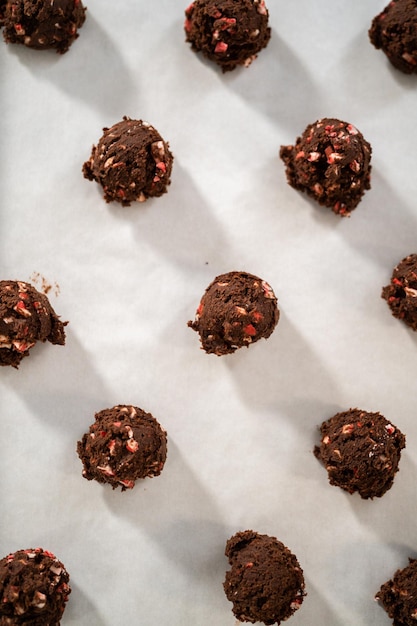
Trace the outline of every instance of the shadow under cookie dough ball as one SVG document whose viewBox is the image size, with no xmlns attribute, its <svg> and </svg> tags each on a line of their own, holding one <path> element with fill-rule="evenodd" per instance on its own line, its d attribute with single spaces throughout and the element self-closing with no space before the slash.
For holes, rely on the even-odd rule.
<svg viewBox="0 0 417 626">
<path fill-rule="evenodd" d="M 391 619 L 392 617 L 394 626 L 415 626 L 417 618 L 417 560 L 413 559 L 409 559 L 409 565 L 403 569 L 397 570 L 392 579 L 383 584 L 374 598 L 380 603 Z"/>
<path fill-rule="evenodd" d="M 93 146 L 90 158 L 83 166 L 84 177 L 101 185 L 103 189 L 106 202 L 116 201 L 125 206 L 129 205 L 135 201 L 143 202 L 151 197 L 158 197 L 166 193 L 169 184 L 173 161 L 173 156 L 169 149 L 169 144 L 164 141 L 156 129 L 148 123 L 141 120 L 134 120 L 124 116 L 122 121 L 117 123 L 110 128 L 103 128 L 104 133 L 97 146 Z"/>
<path fill-rule="evenodd" d="M 385 54 L 392 65 L 397 69 L 406 74 L 410 74 L 417 73 L 417 5 L 416 0 L 392 0 L 385 8 L 382 12 L 373 19 L 369 33 L 370 40 L 376 49 L 381 49 Z"/>
<path fill-rule="evenodd" d="M 86 10 L 80 0 L 7 0 L 0 8 L 1 14 L 0 18 L 4 28 L 3 33 L 4 38 L 7 43 L 19 43 L 38 50 L 55 49 L 59 53 L 65 53 L 78 36 L 78 30 L 84 23 Z"/>
<path fill-rule="evenodd" d="M 70 594 L 69 575 L 62 562 L 57 559 L 54 554 L 41 548 L 21 550 L 7 556 L 0 560 L 0 623 L 5 625 L 58 626 Z"/>
<path fill-rule="evenodd" d="M 413 330 L 417 331 L 417 254 L 411 254 L 403 259 L 394 269 L 392 275 L 390 284 L 382 288 L 381 298 L 385 299 L 391 310 L 393 316 L 401 320 Z"/>
<path fill-rule="evenodd" d="M 242 532 L 238 532 L 227 541 L 225 553 L 232 568 L 225 574 L 224 589 L 226 596 L 233 604 L 233 613 L 238 620 L 254 623 L 261 622 L 267 625 L 278 624 L 292 616 L 295 611 L 301 607 L 305 594 L 305 582 L 302 570 L 295 555 L 281 542 L 274 537 L 260 534 L 251 530 L 247 530 Z"/>
<path fill-rule="evenodd" d="M 64 328 L 67 322 L 61 322 L 49 302 L 47 296 L 35 289 L 31 284 L 21 281 L 2 280 L 0 284 L 0 365 L 4 366 L 9 365 L 17 368 L 24 357 L 29 356 L 29 351 L 38 341 L 61 345 L 65 345 L 65 333 Z"/>
<path fill-rule="evenodd" d="M 249 273 L 233 271 L 216 277 L 206 290 L 197 309 L 194 321 L 189 321 L 188 326 L 199 333 L 202 346 L 206 353 L 212 353 L 219 356 L 235 352 L 239 348 L 246 347 L 262 338 L 268 338 L 272 333 L 279 320 L 279 312 L 275 295 L 269 284 L 265 281 Z"/>
<path fill-rule="evenodd" d="M 357 207 L 365 191 L 370 189 L 371 155 L 371 147 L 357 128 L 349 123 L 331 118 L 323 118 L 308 126 L 300 137 L 296 139 L 295 145 L 281 146 L 280 157 L 285 164 L 288 184 L 298 190 L 306 193 L 321 205 L 331 208 L 333 212 L 341 216 L 348 216 Z"/>
<path fill-rule="evenodd" d="M 83 475 L 86 479 L 110 484 L 112 488 L 121 487 L 122 491 L 133 488 L 137 480 L 160 475 L 165 463 L 167 454 L 167 439 L 166 432 L 152 415 L 135 406 L 129 405 L 119 405 L 109 409 L 105 409 L 95 414 L 95 421 L 90 427 L 89 432 L 84 435 L 77 445 L 77 452 L 83 464 Z"/>
<path fill-rule="evenodd" d="M 379 413 L 373 413 L 355 409 L 351 409 L 337 414 L 328 420 L 322 423 L 320 430 L 321 434 L 321 445 L 315 447 L 314 454 L 323 464 L 327 471 L 330 484 L 338 487 L 350 493 L 358 492 L 361 497 L 365 499 L 383 496 L 392 486 L 398 467 L 401 455 L 401 451 L 405 446 L 405 437 L 400 430 Z"/>
<path fill-rule="evenodd" d="M 268 13 L 264 0 L 195 0 L 185 11 L 186 18 L 184 27 L 186 35 L 186 41 L 190 43 L 194 52 L 201 52 L 206 57 L 221 67 L 223 72 L 234 70 L 238 65 L 248 66 L 256 57 L 261 50 L 266 47 L 271 35 L 271 31 L 268 25 Z"/>
</svg>

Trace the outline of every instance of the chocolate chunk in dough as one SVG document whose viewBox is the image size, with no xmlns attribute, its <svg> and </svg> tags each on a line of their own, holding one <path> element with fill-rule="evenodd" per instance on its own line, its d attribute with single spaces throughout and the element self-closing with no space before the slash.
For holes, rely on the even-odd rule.
<svg viewBox="0 0 417 626">
<path fill-rule="evenodd" d="M 352 409 L 335 415 L 321 425 L 321 445 L 314 448 L 314 454 L 323 464 L 327 471 L 330 484 L 337 486 L 350 493 L 357 492 L 364 499 L 383 496 L 391 487 L 400 461 L 401 451 L 405 446 L 405 437 L 400 430 L 379 413 L 372 413 L 356 409 Z"/>
<path fill-rule="evenodd" d="M 41 548 L 21 550 L 7 556 L 0 560 L 0 624 L 14 626 L 59 626 L 71 590 L 69 584 L 69 575 L 62 562 L 57 559 L 54 554 Z"/>
<path fill-rule="evenodd" d="M 219 356 L 235 352 L 239 347 L 248 346 L 262 338 L 268 338 L 272 333 L 279 320 L 279 312 L 275 295 L 270 285 L 263 280 L 249 273 L 234 271 L 216 277 L 206 290 L 197 309 L 194 321 L 189 321 L 187 325 L 200 334 L 202 348 L 207 353 L 213 353 Z"/>
<path fill-rule="evenodd" d="M 101 483 L 109 483 L 113 489 L 120 486 L 123 491 L 134 487 L 138 479 L 157 476 L 161 473 L 165 463 L 167 454 L 167 439 L 166 432 L 152 415 L 135 406 L 127 405 L 119 405 L 109 409 L 105 409 L 95 414 L 95 421 L 90 427 L 89 432 L 84 435 L 77 445 L 77 452 L 84 466 L 83 475 L 88 480 L 95 480 Z"/>
<path fill-rule="evenodd" d="M 268 26 L 268 11 L 263 0 L 195 0 L 185 11 L 186 18 L 184 26 L 187 40 L 195 52 L 202 52 L 206 57 L 220 66 L 223 72 L 233 70 L 239 65 L 248 66 L 267 45 L 272 32 Z"/>
<path fill-rule="evenodd" d="M 53 49 L 62 54 L 67 51 L 75 39 L 79 36 L 77 31 L 84 23 L 86 10 L 80 0 L 6 0 L 0 8 L 2 15 L 1 21 L 4 28 L 3 35 L 6 43 L 19 43 L 38 50 Z"/>
<path fill-rule="evenodd" d="M 377 49 L 381 49 L 394 67 L 404 73 L 408 74 L 417 73 L 417 4 L 416 0 L 392 0 L 385 8 L 382 12 L 373 19 L 369 33 L 369 37 L 371 42 Z"/>
<path fill-rule="evenodd" d="M 393 626 L 415 626 L 417 618 L 417 560 L 413 559 L 409 559 L 409 565 L 401 570 L 397 570 L 392 579 L 383 584 L 375 597 L 380 603 L 393 621 Z"/>
<path fill-rule="evenodd" d="M 286 167 L 287 182 L 296 189 L 305 192 L 321 205 L 331 208 L 333 212 L 341 216 L 348 216 L 359 203 L 366 190 L 370 189 L 371 155 L 371 147 L 357 128 L 351 124 L 333 118 L 323 118 L 308 126 L 302 135 L 296 139 L 295 145 L 281 146 L 280 156 Z"/>
<path fill-rule="evenodd" d="M 29 355 L 29 351 L 37 341 L 48 341 L 53 344 L 64 345 L 65 341 L 64 327 L 68 322 L 61 322 L 51 306 L 47 296 L 37 291 L 31 284 L 21 281 L 2 280 L 0 284 L 0 365 L 10 365 L 17 368 L 24 357 Z"/>
<path fill-rule="evenodd" d="M 238 532 L 227 541 L 225 553 L 232 568 L 225 573 L 224 590 L 227 597 L 233 604 L 233 613 L 238 620 L 254 623 L 261 622 L 267 625 L 278 624 L 292 616 L 295 611 L 301 607 L 305 594 L 305 582 L 302 570 L 295 555 L 281 542 L 274 537 L 260 534 L 251 530 L 247 530 L 242 532 Z"/>
<path fill-rule="evenodd" d="M 150 197 L 157 197 L 167 192 L 173 163 L 173 156 L 169 149 L 169 144 L 163 140 L 161 136 L 155 128 L 146 122 L 125 117 L 122 121 L 117 123 L 110 128 L 103 128 L 104 133 L 97 145 L 93 147 L 90 159 L 83 166 L 83 173 L 85 178 L 96 181 L 102 186 L 106 202 L 117 201 L 126 207 L 135 201 L 143 202 Z"/>
<path fill-rule="evenodd" d="M 411 254 L 403 259 L 394 269 L 392 275 L 390 285 L 383 287 L 381 296 L 386 300 L 392 312 L 393 316 L 401 320 L 407 325 L 415 331 L 417 330 L 417 254 Z"/>
</svg>

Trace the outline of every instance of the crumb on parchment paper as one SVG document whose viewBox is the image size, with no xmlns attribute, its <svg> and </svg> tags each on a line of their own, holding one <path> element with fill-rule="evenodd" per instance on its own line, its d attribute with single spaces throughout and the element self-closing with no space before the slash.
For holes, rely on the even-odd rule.
<svg viewBox="0 0 417 626">
<path fill-rule="evenodd" d="M 45 277 L 35 270 L 31 275 L 29 280 L 31 280 L 40 290 L 40 291 L 46 295 L 53 291 L 54 295 L 58 296 L 60 292 L 59 284 L 55 280 L 53 283 L 45 278 Z"/>
</svg>

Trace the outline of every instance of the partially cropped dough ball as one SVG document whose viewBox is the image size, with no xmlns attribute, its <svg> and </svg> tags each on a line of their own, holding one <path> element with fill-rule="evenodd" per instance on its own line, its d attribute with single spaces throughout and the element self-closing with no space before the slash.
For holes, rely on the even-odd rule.
<svg viewBox="0 0 417 626">
<path fill-rule="evenodd" d="M 271 31 L 268 25 L 268 12 L 264 0 L 195 0 L 185 11 L 186 16 L 185 25 L 186 40 L 190 43 L 194 52 L 200 52 L 207 58 L 220 66 L 223 72 L 233 70 L 239 65 L 248 66 L 256 57 L 261 50 L 267 46 L 271 35 Z"/>
</svg>

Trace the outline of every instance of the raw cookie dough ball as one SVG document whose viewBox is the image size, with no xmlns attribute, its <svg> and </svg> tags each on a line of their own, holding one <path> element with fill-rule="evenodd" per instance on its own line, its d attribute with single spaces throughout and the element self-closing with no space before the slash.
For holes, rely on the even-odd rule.
<svg viewBox="0 0 417 626">
<path fill-rule="evenodd" d="M 392 275 L 390 285 L 383 287 L 381 296 L 386 300 L 392 312 L 393 316 L 401 320 L 415 331 L 417 328 L 417 254 L 411 254 L 403 259 L 394 269 Z"/>
<path fill-rule="evenodd" d="M 77 444 L 77 452 L 84 466 L 83 475 L 88 480 L 95 480 L 101 483 L 109 483 L 113 489 L 120 486 L 123 491 L 134 487 L 136 480 L 159 475 L 163 469 L 167 453 L 167 438 L 166 433 L 156 419 L 150 414 L 137 407 L 129 405 L 119 405 L 109 409 L 102 410 L 95 415 L 95 422 L 91 425 L 89 430 Z"/>
<path fill-rule="evenodd" d="M 271 287 L 263 280 L 249 273 L 234 271 L 216 277 L 206 290 L 197 309 L 194 321 L 189 321 L 188 326 L 199 333 L 203 349 L 208 353 L 213 353 L 219 356 L 231 353 L 243 346 L 248 346 L 262 338 L 268 338 L 272 333 L 279 320 L 279 312 L 275 295 Z"/>
<path fill-rule="evenodd" d="M 409 558 L 410 564 L 402 570 L 397 570 L 392 579 L 383 584 L 374 598 L 380 602 L 390 618 L 393 618 L 393 626 L 415 626 L 417 618 L 417 560 Z"/>
<path fill-rule="evenodd" d="M 386 55 L 393 66 L 404 73 L 408 74 L 417 73 L 417 5 L 416 0 L 392 0 L 379 15 L 374 18 L 369 32 L 369 37 L 371 42 L 377 49 L 381 49 Z"/>
<path fill-rule="evenodd" d="M 314 454 L 323 464 L 327 471 L 330 484 L 337 486 L 350 493 L 357 492 L 364 499 L 380 497 L 390 489 L 397 471 L 402 449 L 405 448 L 405 437 L 400 430 L 379 413 L 372 413 L 356 409 L 352 409 L 335 415 L 321 425 L 321 445 L 314 448 Z"/>
<path fill-rule="evenodd" d="M 69 585 L 69 575 L 64 566 L 52 553 L 41 548 L 20 550 L 0 560 L 0 624 L 14 626 L 24 625 L 33 626 L 59 626 L 68 597 L 71 592 Z"/>
<path fill-rule="evenodd" d="M 135 201 L 143 202 L 150 197 L 158 197 L 165 193 L 169 184 L 173 161 L 173 156 L 169 149 L 169 144 L 164 141 L 156 129 L 146 122 L 125 117 L 122 121 L 117 123 L 110 128 L 103 128 L 104 133 L 97 146 L 93 146 L 91 157 L 83 166 L 83 173 L 85 178 L 98 182 L 103 188 L 106 202 L 117 201 L 126 207 Z"/>
<path fill-rule="evenodd" d="M 238 620 L 254 623 L 261 622 L 267 625 L 278 624 L 287 619 L 301 606 L 305 594 L 305 585 L 303 573 L 297 559 L 285 545 L 274 537 L 260 534 L 251 530 L 247 530 L 242 532 L 238 532 L 227 541 L 225 553 L 232 568 L 226 574 L 224 586 L 225 593 L 229 601 L 233 602 L 233 613 Z"/>
<path fill-rule="evenodd" d="M 370 189 L 371 155 L 371 146 L 355 126 L 337 119 L 323 118 L 308 126 L 302 135 L 296 139 L 295 145 L 281 146 L 280 156 L 285 164 L 288 183 L 296 189 L 305 192 L 321 205 L 328 207 L 341 216 L 347 216 L 357 206 L 366 190 Z"/>
<path fill-rule="evenodd" d="M 23 358 L 29 355 L 29 351 L 37 341 L 48 341 L 53 344 L 64 345 L 65 341 L 64 327 L 68 322 L 61 322 L 51 306 L 47 297 L 38 291 L 30 284 L 22 281 L 2 280 L 0 284 L 0 365 L 10 365 L 17 368 Z"/>
<path fill-rule="evenodd" d="M 248 66 L 256 57 L 261 50 L 267 46 L 271 33 L 268 23 L 268 13 L 264 0 L 195 0 L 185 11 L 186 18 L 185 23 L 186 41 L 190 43 L 194 51 L 203 53 L 206 57 L 220 66 L 224 72 L 235 69 L 239 65 Z"/>
<path fill-rule="evenodd" d="M 59 53 L 65 53 L 73 42 L 78 36 L 77 30 L 82 26 L 85 20 L 85 10 L 81 0 L 8 0 L 0 5 L 1 21 L 4 28 L 3 36 L 7 43 L 19 43 L 38 50 L 55 49 Z"/>
</svg>

